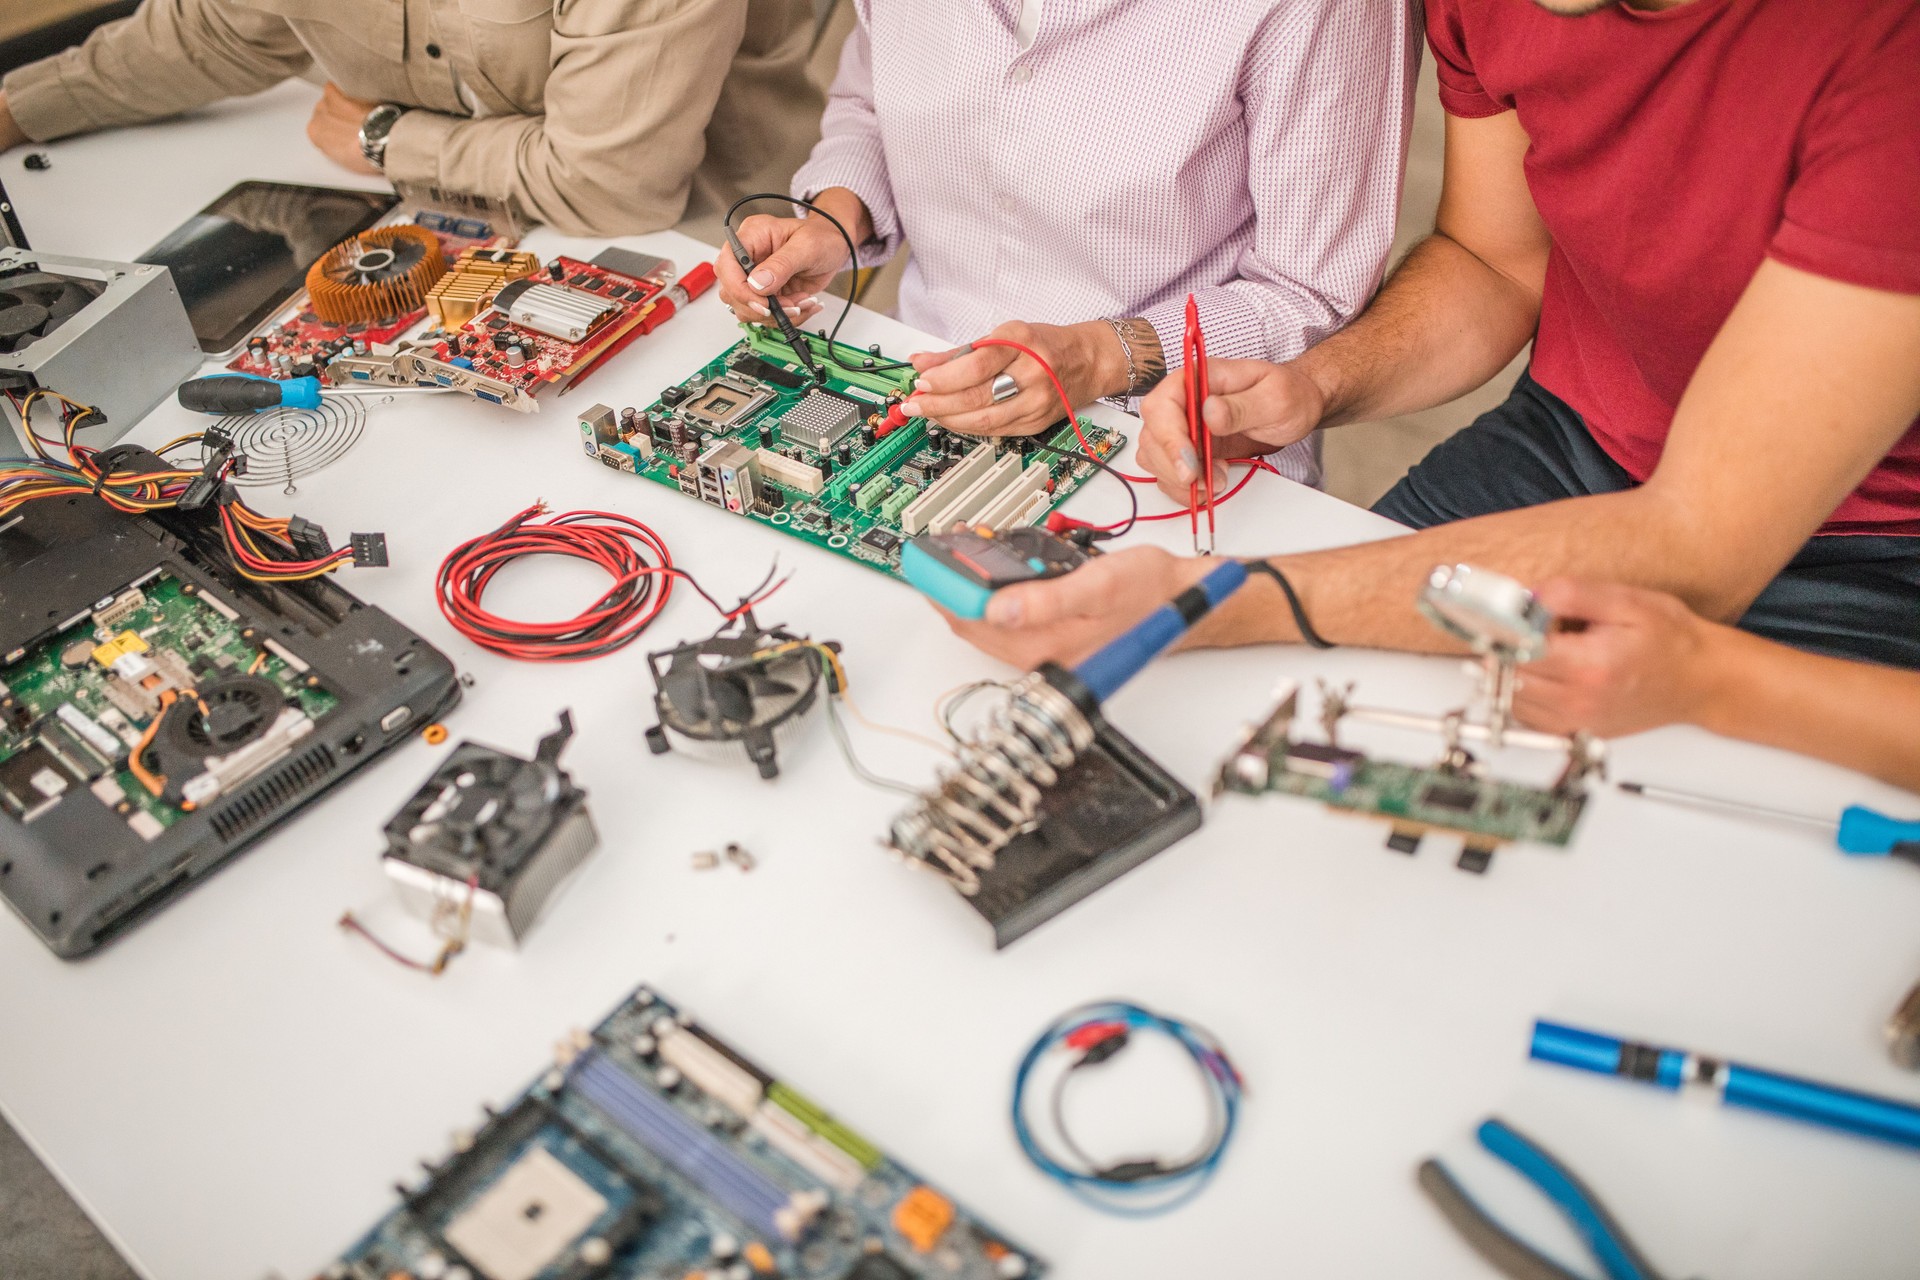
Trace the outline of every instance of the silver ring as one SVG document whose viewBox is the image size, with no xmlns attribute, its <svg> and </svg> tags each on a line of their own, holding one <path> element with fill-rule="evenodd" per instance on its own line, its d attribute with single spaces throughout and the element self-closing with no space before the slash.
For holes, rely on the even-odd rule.
<svg viewBox="0 0 1920 1280">
<path fill-rule="evenodd" d="M 995 378 L 990 386 L 993 403 L 1001 403 L 1011 399 L 1018 395 L 1020 391 L 1019 385 L 1010 374 L 1002 373 Z"/>
</svg>

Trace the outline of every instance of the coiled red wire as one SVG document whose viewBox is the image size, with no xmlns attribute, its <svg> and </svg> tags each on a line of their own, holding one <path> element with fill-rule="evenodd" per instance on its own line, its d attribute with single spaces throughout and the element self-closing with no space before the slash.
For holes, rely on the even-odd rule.
<svg viewBox="0 0 1920 1280">
<path fill-rule="evenodd" d="M 625 515 L 600 511 L 575 511 L 537 520 L 548 508 L 535 503 L 495 529 L 459 545 L 443 560 L 437 575 L 438 605 L 449 623 L 466 638 L 491 651 L 520 660 L 550 662 L 586 660 L 613 652 L 636 640 L 668 604 L 676 580 L 684 580 L 729 620 L 769 597 L 784 581 L 763 586 L 732 611 L 721 605 L 674 563 L 664 541 L 646 525 Z M 561 620 L 542 622 L 506 618 L 484 607 L 483 594 L 499 572 L 517 559 L 550 554 L 587 561 L 607 572 L 613 584 L 579 615 Z"/>
</svg>

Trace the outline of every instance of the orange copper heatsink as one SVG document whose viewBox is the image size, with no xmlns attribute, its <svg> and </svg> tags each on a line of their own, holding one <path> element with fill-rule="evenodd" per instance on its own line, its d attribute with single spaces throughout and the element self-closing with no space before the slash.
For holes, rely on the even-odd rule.
<svg viewBox="0 0 1920 1280">
<path fill-rule="evenodd" d="M 490 248 L 467 248 L 427 295 L 426 306 L 438 325 L 449 330 L 460 328 L 489 303 L 501 287 L 512 280 L 535 274 L 541 267 L 538 257 L 529 252 Z"/>
<path fill-rule="evenodd" d="M 431 232 L 414 225 L 398 225 L 368 230 L 333 247 L 309 270 L 306 280 L 311 310 L 322 321 L 333 324 L 371 323 L 396 318 L 423 308 L 427 292 L 447 271 L 440 240 Z"/>
</svg>

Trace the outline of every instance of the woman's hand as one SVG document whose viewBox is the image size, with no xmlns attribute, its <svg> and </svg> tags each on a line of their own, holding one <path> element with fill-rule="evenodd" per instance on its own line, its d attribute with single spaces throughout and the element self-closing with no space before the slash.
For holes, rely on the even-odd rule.
<svg viewBox="0 0 1920 1280">
<path fill-rule="evenodd" d="M 982 345 L 945 352 L 914 354 L 911 362 L 921 374 L 904 412 L 959 432 L 982 436 L 1030 435 L 1044 430 L 1062 418 L 1064 407 L 1051 379 L 1035 360 L 1010 348 Z M 1107 396 L 1125 393 L 1128 371 L 1125 352 L 1111 324 L 1097 320 L 1066 326 L 1038 325 L 1014 322 L 997 327 L 989 337 L 1010 339 L 1033 349 L 1054 369 L 1075 409 Z M 1018 391 L 1010 398 L 995 404 L 992 389 L 996 377 L 1010 375 Z"/>
<path fill-rule="evenodd" d="M 848 263 L 845 242 L 826 220 L 813 217 L 797 219 L 753 214 L 737 227 L 738 238 L 756 264 L 750 277 L 729 252 L 723 251 L 715 261 L 720 297 L 742 321 L 765 324 L 772 317 L 767 298 L 775 293 L 791 319 L 802 324 L 823 308 L 817 296 Z"/>
<path fill-rule="evenodd" d="M 1674 596 L 1638 588 L 1559 579 L 1543 584 L 1535 594 L 1560 624 L 1574 624 L 1551 635 L 1545 656 L 1521 668 L 1514 712 L 1523 722 L 1550 732 L 1567 733 L 1582 729 L 1601 737 L 1624 736 L 1667 724 L 1698 722 L 1713 694 L 1714 652 L 1723 629 L 1698 617 Z"/>
<path fill-rule="evenodd" d="M 1318 384 L 1294 365 L 1252 360 L 1213 360 L 1208 363 L 1209 393 L 1201 419 L 1214 438 L 1214 486 L 1217 491 L 1227 487 L 1227 458 L 1265 455 L 1308 436 L 1320 423 L 1327 404 Z M 1190 438 L 1184 378 L 1176 370 L 1141 403 L 1143 426 L 1136 459 L 1170 497 L 1185 505 L 1192 485 L 1199 477 L 1200 464 Z"/>
</svg>

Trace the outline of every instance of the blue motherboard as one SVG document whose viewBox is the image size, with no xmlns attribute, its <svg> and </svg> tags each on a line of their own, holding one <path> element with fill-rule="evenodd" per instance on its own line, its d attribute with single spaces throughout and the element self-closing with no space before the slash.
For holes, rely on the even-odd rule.
<svg viewBox="0 0 1920 1280">
<path fill-rule="evenodd" d="M 642 987 L 593 1030 L 560 1045 L 556 1066 L 457 1147 L 420 1185 L 401 1188 L 402 1202 L 321 1276 L 326 1280 L 1019 1280 L 1044 1276 L 1043 1264 L 789 1087 L 753 1065 L 655 993 Z"/>
</svg>

